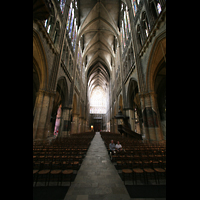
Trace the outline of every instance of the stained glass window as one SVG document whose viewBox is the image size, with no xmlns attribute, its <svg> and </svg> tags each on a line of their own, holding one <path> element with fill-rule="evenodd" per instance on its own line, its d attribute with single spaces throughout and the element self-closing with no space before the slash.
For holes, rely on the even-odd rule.
<svg viewBox="0 0 200 200">
<path fill-rule="evenodd" d="M 126 38 L 127 40 L 129 35 L 128 30 L 128 25 L 126 15 L 126 11 L 124 11 L 124 20 L 125 28 Z"/>
<path fill-rule="evenodd" d="M 132 5 L 133 9 L 134 17 L 137 11 L 137 7 L 136 0 L 131 0 Z"/>
<path fill-rule="evenodd" d="M 47 25 L 48 20 L 46 18 L 44 26 L 45 28 Z"/>
<path fill-rule="evenodd" d="M 145 31 L 148 38 L 148 30 L 146 28 Z"/>
<path fill-rule="evenodd" d="M 65 6 L 65 4 L 66 0 L 60 0 L 60 7 L 62 14 L 63 14 Z"/>
<path fill-rule="evenodd" d="M 51 25 L 49 25 L 47 31 L 48 34 L 50 31 Z"/>
<path fill-rule="evenodd" d="M 77 30 L 77 26 L 76 24 L 75 33 L 74 40 L 73 49 L 75 52 L 76 42 Z"/>
<path fill-rule="evenodd" d="M 70 19 L 71 15 L 72 8 L 72 4 L 71 2 L 70 7 L 68 16 L 67 25 L 67 31 L 69 28 Z"/>
<path fill-rule="evenodd" d="M 157 7 L 158 12 L 160 15 L 161 10 L 161 6 L 158 2 Z"/>
<path fill-rule="evenodd" d="M 123 43 L 123 35 L 122 37 L 123 34 L 121 29 L 121 43 Z M 122 44 L 122 46 L 123 46 L 123 45 Z"/>
<path fill-rule="evenodd" d="M 128 7 L 126 7 L 126 12 L 128 23 L 129 32 L 131 32 L 130 23 L 129 15 L 128 11 Z"/>
<path fill-rule="evenodd" d="M 76 19 L 75 17 L 74 23 L 72 36 L 71 41 L 72 47 L 73 45 L 75 32 L 76 23 Z"/>
<path fill-rule="evenodd" d="M 74 7 L 72 10 L 71 22 L 70 25 L 69 36 L 71 39 L 71 34 L 73 25 L 74 15 Z"/>
<path fill-rule="evenodd" d="M 98 86 L 96 87 L 95 87 L 92 91 L 90 99 L 90 113 L 93 114 L 105 114 L 106 112 L 106 94 L 104 90 L 103 91 L 102 87 Z"/>
<path fill-rule="evenodd" d="M 122 22 L 122 36 L 124 48 L 125 48 L 126 43 L 125 40 L 124 26 L 123 21 Z"/>
<path fill-rule="evenodd" d="M 78 5 L 76 0 L 74 0 L 76 1 L 72 0 L 70 5 L 69 14 L 68 12 L 67 27 L 69 37 L 71 40 L 71 44 L 74 51 L 75 51 L 76 43 L 77 27 L 78 29 L 77 25 L 77 21 L 75 11 L 75 9 L 78 9 Z"/>
</svg>

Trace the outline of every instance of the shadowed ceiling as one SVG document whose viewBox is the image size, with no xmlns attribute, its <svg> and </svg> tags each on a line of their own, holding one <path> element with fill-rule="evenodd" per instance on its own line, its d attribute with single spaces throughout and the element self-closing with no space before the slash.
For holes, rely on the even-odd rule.
<svg viewBox="0 0 200 200">
<path fill-rule="evenodd" d="M 119 30 L 118 26 L 119 22 L 120 4 L 120 0 L 91 0 L 83 1 L 81 0 L 79 5 L 80 11 L 80 27 L 78 32 L 80 41 L 81 47 L 83 51 L 83 60 L 86 66 L 86 72 L 89 89 L 90 91 L 97 86 L 101 86 L 105 91 L 109 85 L 109 81 L 111 72 L 114 65 L 114 61 L 116 50 L 116 46 L 119 45 L 118 38 L 119 40 Z"/>
</svg>

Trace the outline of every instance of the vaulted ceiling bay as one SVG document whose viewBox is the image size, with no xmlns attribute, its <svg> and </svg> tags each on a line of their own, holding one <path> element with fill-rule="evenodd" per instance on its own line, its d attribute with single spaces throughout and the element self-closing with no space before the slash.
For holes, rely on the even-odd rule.
<svg viewBox="0 0 200 200">
<path fill-rule="evenodd" d="M 117 44 L 119 45 L 120 34 L 119 29 L 120 0 L 101 0 L 97 1 L 91 0 L 89 1 L 80 1 L 80 26 L 78 32 L 80 44 L 82 50 L 83 62 L 85 65 L 85 70 L 87 79 L 88 93 L 88 98 L 90 101 L 90 95 L 96 90 L 102 88 L 106 95 L 105 100 L 108 101 L 109 97 L 109 91 L 110 79 L 116 55 L 116 50 Z"/>
</svg>

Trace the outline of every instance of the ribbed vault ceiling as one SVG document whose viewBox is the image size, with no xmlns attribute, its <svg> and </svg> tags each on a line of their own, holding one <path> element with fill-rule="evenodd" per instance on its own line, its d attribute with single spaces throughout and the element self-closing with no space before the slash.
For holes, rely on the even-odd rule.
<svg viewBox="0 0 200 200">
<path fill-rule="evenodd" d="M 83 51 L 83 60 L 86 64 L 86 71 L 89 89 L 90 93 L 95 86 L 101 86 L 105 91 L 109 85 L 110 74 L 114 65 L 115 52 L 114 45 L 118 44 L 119 32 L 118 24 L 119 22 L 120 0 L 88 0 L 86 1 L 80 1 L 80 27 L 78 32 L 79 38 L 81 42 Z"/>
</svg>

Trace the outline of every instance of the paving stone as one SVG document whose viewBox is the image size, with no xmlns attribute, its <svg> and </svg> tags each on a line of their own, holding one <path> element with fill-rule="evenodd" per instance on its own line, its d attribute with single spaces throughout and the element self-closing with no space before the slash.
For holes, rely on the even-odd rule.
<svg viewBox="0 0 200 200">
<path fill-rule="evenodd" d="M 93 139 L 86 155 L 78 172 L 75 180 L 72 184 L 67 193 L 64 200 L 72 199 L 81 200 L 108 200 L 112 199 L 119 200 L 130 200 L 130 197 L 118 173 L 114 166 L 111 162 L 105 146 L 100 134 L 97 133 Z M 76 199 L 75 197 L 76 194 Z"/>
</svg>

